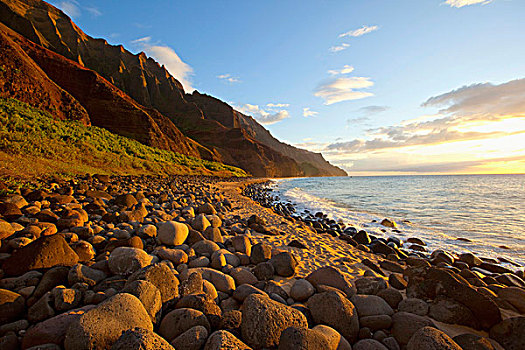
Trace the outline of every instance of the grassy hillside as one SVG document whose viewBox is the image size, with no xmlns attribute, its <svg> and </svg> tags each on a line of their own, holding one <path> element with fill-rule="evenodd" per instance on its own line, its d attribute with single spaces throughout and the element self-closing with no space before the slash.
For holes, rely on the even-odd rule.
<svg viewBox="0 0 525 350">
<path fill-rule="evenodd" d="M 88 127 L 76 122 L 55 120 L 47 113 L 14 99 L 0 99 L 0 176 L 30 178 L 50 175 L 69 176 L 88 173 L 111 174 L 154 174 L 171 175 L 182 174 L 232 176 L 248 176 L 243 170 L 235 167 L 182 155 L 172 152 L 149 147 L 134 140 L 113 134 L 104 129 L 92 126 Z"/>
</svg>

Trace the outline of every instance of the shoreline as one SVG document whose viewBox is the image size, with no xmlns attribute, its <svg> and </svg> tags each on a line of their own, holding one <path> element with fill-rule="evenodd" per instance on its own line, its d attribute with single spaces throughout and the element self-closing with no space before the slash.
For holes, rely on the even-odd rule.
<svg viewBox="0 0 525 350">
<path fill-rule="evenodd" d="M 252 199 L 262 190 L 266 178 L 232 179 L 192 176 L 163 177 L 153 176 L 113 176 L 95 175 L 68 181 L 47 182 L 42 190 L 21 190 L 20 194 L 0 198 L 0 265 L 0 300 L 13 300 L 9 307 L 3 304 L 0 322 L 0 344 L 11 344 L 8 350 L 52 343 L 55 349 L 90 348 L 96 343 L 109 347 L 124 341 L 121 334 L 138 338 L 136 327 L 146 328 L 149 338 L 183 350 L 192 343 L 208 349 L 219 349 L 227 344 L 244 349 L 276 348 L 280 344 L 296 344 L 283 348 L 292 349 L 313 336 L 327 349 L 341 349 L 373 343 L 377 348 L 398 349 L 423 340 L 421 332 L 427 325 L 454 344 L 462 344 L 462 334 L 491 343 L 497 350 L 520 342 L 520 338 L 503 334 L 501 329 L 511 329 L 518 335 L 525 326 L 525 283 L 522 276 L 502 270 L 484 276 L 477 268 L 479 261 L 473 256 L 456 257 L 440 251 L 430 259 L 406 255 L 400 248 L 377 241 L 369 252 L 357 243 L 358 236 L 318 229 L 315 224 L 282 215 Z M 193 324 L 176 320 L 186 314 L 205 322 Z M 333 225 L 328 219 L 318 216 L 317 222 Z M 96 325 L 109 323 L 113 325 L 109 331 Z"/>
</svg>

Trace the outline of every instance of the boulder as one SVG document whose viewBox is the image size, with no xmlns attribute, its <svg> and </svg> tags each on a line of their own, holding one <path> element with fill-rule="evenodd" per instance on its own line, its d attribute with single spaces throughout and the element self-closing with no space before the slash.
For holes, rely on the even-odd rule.
<svg viewBox="0 0 525 350">
<path fill-rule="evenodd" d="M 471 310 L 462 304 L 450 298 L 439 296 L 430 304 L 428 316 L 438 321 L 453 324 L 465 325 L 474 328 L 479 328 L 479 323 Z"/>
<path fill-rule="evenodd" d="M 112 251 L 110 255 L 108 260 L 108 264 L 110 271 L 114 274 L 127 276 L 132 274 L 138 270 L 151 264 L 152 258 L 151 256 L 147 254 L 144 250 L 136 248 L 128 247 L 119 247 Z"/>
<path fill-rule="evenodd" d="M 256 294 L 252 294 L 245 299 L 241 309 L 242 315 L 241 331 L 243 339 L 251 346 L 255 348 L 263 348 L 274 347 L 278 345 L 281 334 L 286 328 L 294 326 L 300 329 L 305 329 L 309 327 L 305 316 L 299 311 L 272 300 L 267 296 Z"/>
<path fill-rule="evenodd" d="M 150 330 L 137 327 L 124 331 L 111 348 L 111 350 L 175 350 L 175 348 L 169 344 L 166 340 Z"/>
<path fill-rule="evenodd" d="M 432 350 L 462 350 L 462 348 L 451 339 L 448 335 L 441 331 L 433 327 L 423 327 L 414 333 L 407 345 L 407 350 L 417 350 L 421 349 Z"/>
<path fill-rule="evenodd" d="M 187 237 L 188 237 L 189 231 L 188 227 L 184 224 L 179 222 L 171 221 L 167 221 L 158 225 L 157 236 L 157 241 L 161 244 L 176 246 L 183 244 Z"/>
<path fill-rule="evenodd" d="M 362 339 L 357 342 L 357 343 L 353 345 L 353 350 L 389 350 L 387 347 L 378 341 L 373 339 Z"/>
<path fill-rule="evenodd" d="M 178 291 L 179 281 L 169 267 L 164 264 L 155 264 L 142 268 L 131 275 L 126 283 L 127 284 L 131 283 L 136 280 L 145 280 L 156 286 L 161 295 L 162 303 L 164 304 L 173 300 L 178 296 Z"/>
<path fill-rule="evenodd" d="M 208 337 L 209 332 L 205 327 L 201 326 L 194 326 L 183 333 L 171 341 L 171 345 L 176 349 L 195 350 L 200 350 L 205 344 Z"/>
<path fill-rule="evenodd" d="M 124 293 L 128 293 L 135 296 L 139 299 L 150 316 L 152 322 L 156 324 L 160 321 L 162 305 L 162 300 L 161 295 L 158 289 L 151 283 L 147 281 L 141 280 L 136 280 L 126 285 L 122 291 Z"/>
<path fill-rule="evenodd" d="M 15 230 L 11 224 L 2 220 L 0 220 L 0 239 L 2 239 L 2 240 L 11 236 L 15 233 Z"/>
<path fill-rule="evenodd" d="M 95 269 L 89 267 L 82 264 L 77 264 L 69 269 L 68 276 L 68 281 L 70 285 L 74 285 L 76 283 L 85 283 L 91 286 L 95 285 L 106 278 L 106 274 L 102 271 Z"/>
<path fill-rule="evenodd" d="M 399 311 L 401 311 L 411 313 L 422 316 L 428 315 L 427 314 L 429 310 L 429 305 L 423 300 L 415 298 L 408 298 L 401 301 L 398 306 Z"/>
<path fill-rule="evenodd" d="M 350 344 L 341 334 L 331 327 L 324 325 L 318 325 L 312 328 L 312 329 L 323 334 L 326 339 L 328 340 L 329 344 L 328 350 L 351 350 L 352 348 Z"/>
<path fill-rule="evenodd" d="M 307 305 L 311 312 L 313 318 L 316 324 L 325 324 L 335 329 L 340 333 L 352 344 L 357 338 L 359 330 L 359 323 L 357 311 L 354 305 L 346 298 L 342 294 L 335 292 L 325 292 L 323 293 L 315 294 L 309 298 Z"/>
<path fill-rule="evenodd" d="M 159 334 L 163 336 L 167 340 L 171 341 L 190 329 L 196 326 L 202 326 L 209 332 L 211 328 L 208 320 L 202 311 L 189 308 L 180 308 L 172 311 L 165 316 L 162 320 L 159 329 Z"/>
<path fill-rule="evenodd" d="M 403 300 L 403 296 L 397 289 L 391 288 L 385 288 L 387 289 L 380 290 L 376 295 L 382 298 L 394 309 L 398 308 L 399 303 Z"/>
<path fill-rule="evenodd" d="M 516 350 L 525 349 L 525 317 L 521 316 L 506 319 L 499 323 L 493 326 L 490 330 L 490 338 L 494 339 L 500 344 L 507 350 Z"/>
<path fill-rule="evenodd" d="M 103 302 L 95 308 L 88 311 L 72 322 L 66 334 L 64 345 L 65 350 L 98 349 L 107 349 L 111 347 L 121 335 L 125 331 L 132 328 L 137 327 L 152 331 L 153 327 L 150 317 L 139 299 L 132 295 L 127 293 L 120 293 Z"/>
<path fill-rule="evenodd" d="M 415 333 L 420 329 L 426 327 L 435 327 L 434 323 L 429 319 L 425 317 L 405 312 L 396 312 L 392 317 L 392 328 L 391 330 L 392 334 L 399 344 L 404 345 L 408 344 L 409 341 L 413 335 Z"/>
<path fill-rule="evenodd" d="M 251 247 L 252 249 L 251 243 L 248 237 L 243 235 L 239 236 L 235 236 L 231 238 L 231 241 L 234 248 L 236 252 L 240 252 L 246 254 L 250 257 L 251 251 Z"/>
<path fill-rule="evenodd" d="M 305 301 L 315 293 L 315 289 L 313 285 L 311 283 L 304 279 L 300 279 L 296 281 L 295 282 L 290 291 L 290 296 L 295 300 L 300 302 Z"/>
<path fill-rule="evenodd" d="M 21 275 L 30 270 L 38 269 L 51 268 L 55 266 L 74 266 L 78 261 L 78 255 L 70 247 L 62 235 L 57 234 L 50 236 L 45 236 L 38 239 L 13 253 L 10 257 L 3 261 L 2 268 L 7 275 Z"/>
<path fill-rule="evenodd" d="M 203 350 L 251 350 L 251 348 L 233 335 L 233 334 L 227 331 L 223 330 L 219 330 L 211 334 L 206 343 Z"/>
<path fill-rule="evenodd" d="M 350 299 L 354 306 L 356 307 L 359 317 L 371 316 L 376 315 L 388 315 L 390 316 L 394 314 L 393 310 L 387 302 L 382 298 L 378 296 L 374 295 L 353 295 Z"/>
<path fill-rule="evenodd" d="M 172 249 L 161 247 L 160 248 L 160 249 L 155 250 L 155 254 L 160 258 L 164 260 L 168 260 L 170 261 L 176 266 L 180 264 L 183 264 L 188 262 L 188 256 L 183 250 L 179 249 Z"/>
<path fill-rule="evenodd" d="M 25 301 L 23 297 L 19 294 L 5 289 L 0 289 L 0 325 L 4 324 L 23 317 L 25 306 Z"/>
<path fill-rule="evenodd" d="M 289 327 L 281 333 L 278 348 L 280 350 L 326 350 L 330 348 L 330 343 L 323 333 L 310 329 L 293 327 Z"/>
<path fill-rule="evenodd" d="M 508 287 L 500 290 L 497 292 L 498 297 L 506 301 L 516 308 L 520 313 L 525 314 L 525 290 L 517 287 Z"/>
<path fill-rule="evenodd" d="M 461 334 L 461 335 L 454 336 L 452 340 L 457 344 L 464 350 L 494 350 L 496 349 L 492 343 L 486 338 L 478 335 L 472 334 Z"/>
<path fill-rule="evenodd" d="M 188 270 L 189 273 L 198 272 L 201 274 L 203 279 L 207 280 L 213 284 L 217 290 L 226 293 L 231 294 L 235 289 L 235 283 L 234 279 L 230 276 L 219 271 L 215 270 L 211 268 L 193 268 Z"/>
<path fill-rule="evenodd" d="M 264 262 L 270 260 L 271 256 L 271 252 L 272 250 L 270 246 L 264 243 L 258 243 L 252 247 L 251 252 L 250 259 L 252 263 L 256 265 L 262 262 Z"/>
<path fill-rule="evenodd" d="M 353 285 L 348 277 L 335 267 L 327 266 L 318 269 L 307 276 L 306 279 L 309 282 L 315 287 L 319 285 L 325 285 L 333 287 L 338 289 L 345 293 L 347 297 L 351 297 L 356 293 L 356 289 Z"/>
</svg>

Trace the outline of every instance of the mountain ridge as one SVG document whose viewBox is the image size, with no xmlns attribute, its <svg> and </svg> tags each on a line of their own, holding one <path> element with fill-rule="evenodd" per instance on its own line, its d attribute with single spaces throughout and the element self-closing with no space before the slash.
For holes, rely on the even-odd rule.
<svg viewBox="0 0 525 350">
<path fill-rule="evenodd" d="M 104 39 L 95 39 L 86 34 L 66 15 L 60 10 L 40 0 L 0 0 L 0 21 L 35 43 L 98 73 L 109 82 L 127 94 L 146 109 L 156 110 L 162 115 L 166 116 L 188 138 L 188 142 L 198 149 L 201 157 L 224 162 L 235 166 L 239 166 L 257 176 L 314 176 L 347 175 L 344 171 L 330 164 L 320 155 L 285 144 L 277 140 L 263 127 L 252 118 L 244 115 L 222 101 L 204 94 L 186 94 L 181 84 L 165 68 L 142 52 L 136 55 L 131 53 L 121 45 L 116 46 L 108 44 Z M 224 111 L 219 113 L 212 113 L 213 108 Z M 240 147 L 246 153 L 239 152 Z"/>
</svg>

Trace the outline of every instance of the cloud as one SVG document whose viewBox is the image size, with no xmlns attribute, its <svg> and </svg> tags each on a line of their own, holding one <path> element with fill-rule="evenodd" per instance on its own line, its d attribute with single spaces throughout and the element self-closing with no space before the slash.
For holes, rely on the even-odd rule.
<svg viewBox="0 0 525 350">
<path fill-rule="evenodd" d="M 275 103 L 277 104 L 272 103 L 268 103 L 266 106 L 266 107 L 271 108 L 285 108 L 290 106 L 290 104 L 282 103 Z"/>
<path fill-rule="evenodd" d="M 447 107 L 440 110 L 440 113 L 451 113 L 457 115 L 480 115 L 484 116 L 495 115 L 497 116 L 515 114 L 521 114 L 525 113 L 525 78 L 521 78 L 497 85 L 486 83 L 473 84 L 468 86 L 464 86 L 458 89 L 430 98 L 421 105 L 424 107 Z"/>
<path fill-rule="evenodd" d="M 363 124 L 371 120 L 370 119 L 369 117 L 361 116 L 363 117 L 358 117 L 349 119 L 347 120 L 347 124 Z"/>
<path fill-rule="evenodd" d="M 349 65 L 344 65 L 342 69 L 338 70 L 330 70 L 327 72 L 331 75 L 349 74 L 350 73 L 354 71 L 354 67 Z"/>
<path fill-rule="evenodd" d="M 350 46 L 348 43 L 342 43 L 342 44 L 335 46 L 330 47 L 329 50 L 334 53 L 342 51 L 346 49 Z"/>
<path fill-rule="evenodd" d="M 474 5 L 476 4 L 480 4 L 484 5 L 492 2 L 494 0 L 447 0 L 442 4 L 446 4 L 452 7 L 459 8 L 466 6 Z"/>
<path fill-rule="evenodd" d="M 223 74 L 216 77 L 219 79 L 224 80 L 230 83 L 237 83 L 241 82 L 239 78 L 238 77 L 234 77 L 229 74 Z"/>
<path fill-rule="evenodd" d="M 55 3 L 56 7 L 60 8 L 62 11 L 72 18 L 77 18 L 81 16 L 84 10 L 88 12 L 92 16 L 97 17 L 102 15 L 102 12 L 98 8 L 90 6 L 84 6 L 80 5 L 78 1 L 72 0 L 67 0 L 65 1 L 60 1 Z"/>
<path fill-rule="evenodd" d="M 272 108 L 268 109 L 264 109 L 257 105 L 247 104 L 239 106 L 234 106 L 235 109 L 244 114 L 253 116 L 258 122 L 264 125 L 270 125 L 278 122 L 284 119 L 289 118 L 289 112 L 286 110 L 276 110 Z"/>
<path fill-rule="evenodd" d="M 304 108 L 303 109 L 303 116 L 306 117 L 312 117 L 318 114 L 318 112 L 310 110 L 310 108 L 308 107 Z"/>
<path fill-rule="evenodd" d="M 364 26 L 358 29 L 349 31 L 341 34 L 339 36 L 340 38 L 345 37 L 358 37 L 374 31 L 379 29 L 380 28 L 376 25 L 370 26 L 364 25 Z"/>
<path fill-rule="evenodd" d="M 192 92 L 194 89 L 190 81 L 190 78 L 193 73 L 193 68 L 181 60 L 181 59 L 173 49 L 168 46 L 160 45 L 157 43 L 153 43 L 151 37 L 148 36 L 131 41 L 132 44 L 136 45 L 161 64 L 165 66 L 169 73 L 179 81 L 183 85 L 185 92 Z"/>
<path fill-rule="evenodd" d="M 366 106 L 358 109 L 357 112 L 368 116 L 380 113 L 385 111 L 389 109 L 389 107 L 387 106 L 380 106 L 372 105 L 370 106 Z"/>
<path fill-rule="evenodd" d="M 343 101 L 360 99 L 374 95 L 372 93 L 359 90 L 361 89 L 369 88 L 375 84 L 367 77 L 342 77 L 333 79 L 319 85 L 314 92 L 315 96 L 323 98 L 326 105 L 329 105 Z"/>
</svg>

